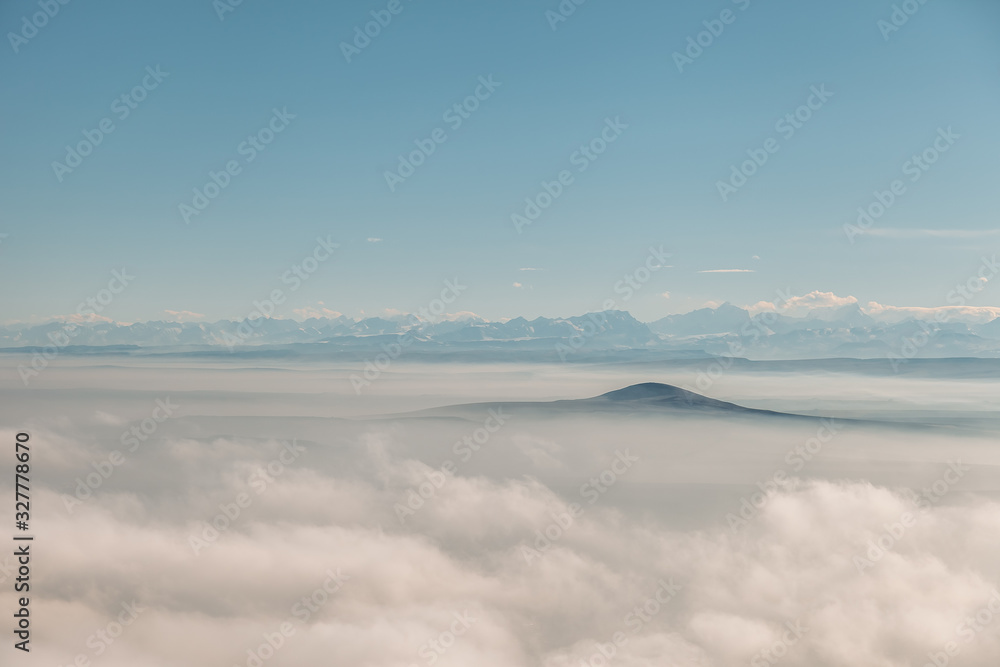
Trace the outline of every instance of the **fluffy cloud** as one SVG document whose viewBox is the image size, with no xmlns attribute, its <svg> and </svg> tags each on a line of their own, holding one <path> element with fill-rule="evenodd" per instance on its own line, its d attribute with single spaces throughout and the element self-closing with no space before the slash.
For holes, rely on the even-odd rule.
<svg viewBox="0 0 1000 667">
<path fill-rule="evenodd" d="M 186 310 L 179 310 L 181 311 L 167 309 L 163 311 L 171 320 L 177 322 L 186 322 L 204 319 L 206 315 Z"/>
<path fill-rule="evenodd" d="M 857 303 L 858 299 L 852 296 L 841 297 L 832 292 L 823 292 L 815 290 L 800 296 L 793 296 L 784 300 L 778 299 L 771 301 L 761 301 L 745 307 L 752 315 L 761 312 L 777 312 L 791 316 L 804 316 L 812 310 L 830 308 L 838 308 Z"/>
<path fill-rule="evenodd" d="M 1000 647 L 1000 614 L 974 629 L 962 619 L 989 608 L 996 581 L 1000 533 L 1000 504 L 975 498 L 922 511 L 902 492 L 862 482 L 793 481 L 778 489 L 734 531 L 721 521 L 681 531 L 607 502 L 575 510 L 571 499 L 533 478 L 493 479 L 475 475 L 448 476 L 402 453 L 419 446 L 407 431 L 375 427 L 344 447 L 308 442 L 299 460 L 275 467 L 284 446 L 276 440 L 167 439 L 155 444 L 161 483 L 132 489 L 113 482 L 68 514 L 56 489 L 39 489 L 37 528 L 55 548 L 38 549 L 36 565 L 45 575 L 35 594 L 37 660 L 65 665 L 77 655 L 98 658 L 88 639 L 120 615 L 122 602 L 143 610 L 99 658 L 108 667 L 142 664 L 153 667 L 246 664 L 286 622 L 290 630 L 270 664 L 311 665 L 330 660 L 360 666 L 457 665 L 575 667 L 614 653 L 609 665 L 743 666 L 769 649 L 790 667 L 832 667 L 847 664 L 910 666 L 956 641 L 964 666 L 992 666 Z M 547 467 L 576 455 L 551 441 L 521 433 L 512 442 Z M 47 466 L 77 461 L 85 448 L 73 439 L 47 436 Z M 415 512 L 401 518 L 397 507 L 424 484 L 429 491 Z M 217 525 L 217 536 L 195 554 L 190 537 L 205 536 L 205 523 Z M 12 609 L 13 593 L 4 588 L 0 604 Z M 135 469 L 123 468 L 121 481 L 133 480 Z M 857 557 L 869 559 L 872 565 L 858 568 Z M 908 514 L 918 518 L 897 529 Z"/>
<path fill-rule="evenodd" d="M 895 306 L 885 305 L 872 301 L 867 304 L 865 311 L 872 316 L 877 316 L 884 321 L 895 322 L 911 318 L 923 320 L 943 319 L 982 323 L 991 321 L 1000 315 L 1000 307 L 980 306 L 957 306 L 917 307 Z"/>
<path fill-rule="evenodd" d="M 307 306 L 291 310 L 299 319 L 322 318 L 335 319 L 344 315 L 341 312 L 327 308 L 323 301 L 319 301 L 316 306 Z"/>
<path fill-rule="evenodd" d="M 861 311 L 883 322 L 894 323 L 913 318 L 921 320 L 930 320 L 939 319 L 972 323 L 983 323 L 991 321 L 1000 315 L 1000 307 L 986 306 L 948 306 L 926 307 L 885 305 L 874 301 L 870 301 L 861 307 Z M 791 297 L 786 300 L 761 301 L 745 307 L 751 314 L 766 312 L 774 312 L 795 317 L 807 316 L 813 310 L 834 309 L 859 303 L 855 296 L 840 296 L 832 292 L 823 292 L 816 290 L 804 295 Z M 988 281 L 984 278 L 978 278 L 983 283 Z"/>
<path fill-rule="evenodd" d="M 831 292 L 822 292 L 817 290 L 801 296 L 795 296 L 778 305 L 779 309 L 786 314 L 801 315 L 811 310 L 825 308 L 837 308 L 857 303 L 857 299 L 852 296 L 841 297 Z"/>
</svg>

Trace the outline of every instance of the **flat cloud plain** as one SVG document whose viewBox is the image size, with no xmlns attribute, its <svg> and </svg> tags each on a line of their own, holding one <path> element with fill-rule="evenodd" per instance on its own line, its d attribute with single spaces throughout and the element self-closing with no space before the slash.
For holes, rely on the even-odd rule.
<svg viewBox="0 0 1000 667">
<path fill-rule="evenodd" d="M 903 374 L 892 373 L 887 363 L 735 366 L 700 387 L 698 364 L 438 364 L 397 362 L 361 396 L 350 385 L 352 367 L 245 360 L 66 357 L 23 388 L 13 358 L 0 358 L 0 437 L 10 444 L 19 430 L 32 435 L 33 651 L 23 664 L 128 666 L 299 665 L 664 666 L 782 665 L 911 667 L 928 664 L 995 665 L 1000 651 L 1000 513 L 998 383 L 987 370 L 948 360 L 914 361 Z M 674 388 L 650 386 L 600 400 L 594 397 L 645 381 L 686 388 L 745 409 L 686 398 Z M 0 609 L 14 609 L 10 556 L 0 556 Z M 0 490 L 12 499 L 11 474 L 3 475 Z"/>
</svg>

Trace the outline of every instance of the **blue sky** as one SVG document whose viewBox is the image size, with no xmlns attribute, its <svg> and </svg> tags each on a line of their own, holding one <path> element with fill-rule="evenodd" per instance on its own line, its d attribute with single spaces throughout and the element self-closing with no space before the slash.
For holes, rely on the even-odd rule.
<svg viewBox="0 0 1000 667">
<path fill-rule="evenodd" d="M 221 19 L 212 1 L 68 3 L 35 32 L 23 27 L 40 5 L 20 0 L 0 4 L 4 43 L 0 49 L 3 205 L 0 209 L 0 322 L 66 315 L 108 283 L 112 270 L 126 267 L 136 278 L 102 314 L 123 321 L 162 319 L 166 310 L 198 312 L 210 319 L 245 316 L 256 300 L 284 285 L 287 298 L 276 314 L 321 306 L 353 316 L 424 307 L 455 277 L 468 287 L 453 306 L 488 317 L 572 315 L 599 309 L 608 297 L 643 320 L 692 309 L 709 301 L 745 304 L 772 299 L 779 288 L 802 294 L 817 290 L 893 305 L 937 306 L 996 249 L 1000 98 L 1000 4 L 986 0 L 927 1 L 892 33 L 878 27 L 893 16 L 894 2 L 854 0 L 826 4 L 785 1 L 631 2 L 588 0 L 552 29 L 557 0 L 492 2 L 399 0 L 400 11 L 348 63 L 341 47 L 391 2 L 294 3 L 245 0 Z M 652 246 L 665 248 L 672 259 L 624 303 L 613 286 L 644 263 Z M 898 179 L 906 188 L 866 232 L 850 242 L 843 228 Z M 392 191 L 384 175 L 439 127 L 447 139 Z M 341 245 L 294 293 L 279 277 L 313 252 L 319 236 Z M 239 168 L 226 187 L 187 224 L 179 208 L 231 161 Z M 771 138 L 779 148 L 724 202 L 717 184 Z M 566 169 L 573 179 L 532 224 L 517 230 L 511 219 Z M 115 126 L 71 172 L 52 167 L 103 120 Z M 775 126 L 823 85 L 831 94 L 790 137 Z M 912 182 L 904 166 L 950 127 L 957 138 Z M 269 125 L 275 109 L 294 116 L 250 162 L 244 141 Z M 626 126 L 593 162 L 576 153 L 606 128 L 606 118 Z M 673 56 L 706 29 L 705 20 L 720 33 L 680 72 Z M 443 114 L 478 89 L 482 98 L 457 128 Z M 149 89 L 125 118 L 121 99 L 145 80 Z M 998 293 L 988 286 L 977 305 L 996 305 Z M 488 94 L 479 81 L 490 77 L 499 84 Z"/>
</svg>

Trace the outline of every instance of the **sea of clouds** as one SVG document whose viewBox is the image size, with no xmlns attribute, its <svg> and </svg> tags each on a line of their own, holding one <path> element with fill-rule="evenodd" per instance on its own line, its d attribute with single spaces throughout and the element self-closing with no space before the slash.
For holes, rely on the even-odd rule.
<svg viewBox="0 0 1000 667">
<path fill-rule="evenodd" d="M 814 422 L 789 427 L 747 422 L 713 429 L 711 421 L 591 415 L 581 427 L 580 415 L 523 416 L 508 411 L 503 424 L 489 421 L 486 405 L 459 416 L 350 420 L 317 416 L 324 395 L 294 400 L 301 383 L 242 383 L 242 392 L 211 385 L 232 382 L 239 369 L 191 370 L 216 379 L 171 387 L 178 410 L 129 452 L 120 437 L 152 415 L 156 386 L 129 399 L 95 395 L 88 383 L 128 394 L 131 372 L 79 369 L 59 374 L 28 403 L 4 410 L 0 438 L 10 442 L 19 430 L 30 430 L 33 446 L 33 643 L 31 655 L 14 664 L 123 666 L 292 665 L 674 666 L 994 665 L 1000 652 L 1000 506 L 989 480 L 997 462 L 983 434 L 910 434 L 862 428 L 825 454 L 833 463 L 796 470 L 741 509 L 764 472 L 784 465 L 780 454 L 817 431 Z M 913 442 L 910 484 L 872 482 L 861 473 L 867 460 L 889 480 L 885 461 L 904 460 L 906 442 Z M 12 558 L 0 557 L 0 609 L 13 609 Z M 456 446 L 466 434 L 479 448 L 466 458 Z M 106 465 L 115 450 L 124 461 Z"/>
</svg>

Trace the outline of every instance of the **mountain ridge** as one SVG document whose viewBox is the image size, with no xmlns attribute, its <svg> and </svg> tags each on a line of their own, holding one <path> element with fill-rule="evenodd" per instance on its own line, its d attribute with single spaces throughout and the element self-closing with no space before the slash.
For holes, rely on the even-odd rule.
<svg viewBox="0 0 1000 667">
<path fill-rule="evenodd" d="M 433 418 L 458 416 L 471 410 L 478 416 L 483 409 L 507 410 L 514 412 L 537 411 L 564 413 L 613 413 L 625 416 L 633 414 L 649 414 L 700 415 L 711 414 L 730 416 L 738 415 L 804 419 L 820 419 L 815 417 L 747 407 L 713 398 L 673 385 L 655 382 L 647 382 L 631 385 L 588 398 L 563 399 L 548 401 L 506 401 L 480 402 L 443 406 L 394 415 L 383 415 L 376 418 L 393 417 L 428 417 Z"/>
<path fill-rule="evenodd" d="M 324 344 L 332 351 L 369 349 L 375 355 L 386 345 L 435 350 L 564 349 L 561 359 L 581 351 L 620 350 L 698 351 L 711 356 L 731 356 L 762 359 L 790 358 L 919 356 L 928 357 L 1000 357 L 1000 317 L 983 323 L 972 318 L 937 321 L 912 318 L 878 318 L 862 310 L 858 304 L 812 309 L 800 318 L 769 311 L 753 314 L 746 309 L 726 303 L 714 308 L 704 308 L 643 323 L 626 311 L 610 310 L 563 318 L 542 317 L 489 321 L 475 315 L 427 322 L 413 316 L 374 317 L 357 320 L 344 316 L 299 320 L 272 318 L 239 321 L 193 322 L 150 321 L 127 324 L 104 320 L 70 324 L 61 321 L 0 327 L 0 349 L 9 352 L 49 348 L 133 346 L 144 348 L 195 346 L 250 349 L 271 345 Z"/>
</svg>

